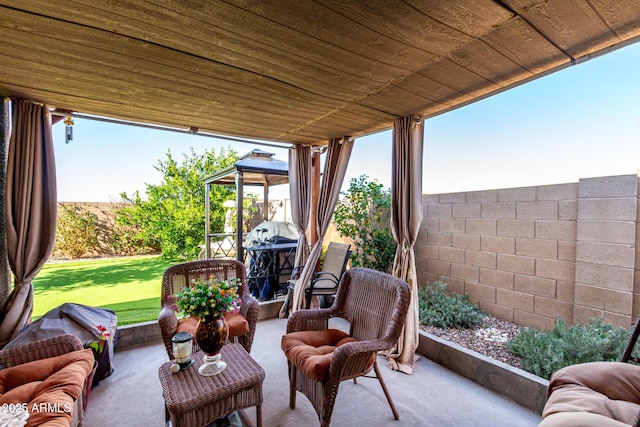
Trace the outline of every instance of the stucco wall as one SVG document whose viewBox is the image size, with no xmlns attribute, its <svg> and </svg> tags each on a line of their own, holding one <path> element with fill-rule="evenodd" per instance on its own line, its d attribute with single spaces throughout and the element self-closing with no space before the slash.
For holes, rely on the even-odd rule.
<svg viewBox="0 0 640 427">
<path fill-rule="evenodd" d="M 527 326 L 550 329 L 558 314 L 568 323 L 587 323 L 590 317 L 601 316 L 612 324 L 629 326 L 638 312 L 639 299 L 637 273 L 640 254 L 636 253 L 638 237 L 638 177 L 634 175 L 582 179 L 577 183 L 432 195 L 423 196 L 424 219 L 416 246 L 417 267 L 419 283 L 432 282 L 443 276 L 450 290 L 466 294 L 484 310 L 499 318 Z"/>
</svg>

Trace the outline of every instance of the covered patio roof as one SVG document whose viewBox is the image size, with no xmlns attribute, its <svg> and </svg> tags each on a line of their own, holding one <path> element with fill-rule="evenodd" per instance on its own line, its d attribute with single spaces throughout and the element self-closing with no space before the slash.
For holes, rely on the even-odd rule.
<svg viewBox="0 0 640 427">
<path fill-rule="evenodd" d="M 358 136 L 389 128 L 396 118 L 414 114 L 429 118 L 633 42 L 640 38 L 640 0 L 462 0 L 440 1 L 390 0 L 337 2 L 329 0 L 306 1 L 246 0 L 179 2 L 168 0 L 81 1 L 51 3 L 43 0 L 0 0 L 0 70 L 0 95 L 24 98 L 64 110 L 216 134 L 300 144 L 324 145 L 330 137 Z"/>
</svg>

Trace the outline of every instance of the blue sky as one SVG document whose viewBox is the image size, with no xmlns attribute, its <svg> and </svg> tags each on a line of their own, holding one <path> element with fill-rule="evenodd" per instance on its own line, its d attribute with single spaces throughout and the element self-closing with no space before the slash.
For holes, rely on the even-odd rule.
<svg viewBox="0 0 640 427">
<path fill-rule="evenodd" d="M 636 173 L 640 167 L 640 42 L 470 105 L 425 121 L 423 193 L 438 193 L 575 182 L 582 178 Z M 230 146 L 242 155 L 255 147 L 274 152 L 279 159 L 287 160 L 287 150 L 217 140 L 205 137 L 76 119 L 74 127 L 74 141 L 64 144 L 64 125 L 60 123 L 53 127 L 58 180 L 58 201 L 108 201 L 117 198 L 121 192 L 144 191 L 145 183 L 159 183 L 162 176 L 153 168 L 169 149 L 177 160 L 192 147 L 198 152 Z M 390 186 L 391 131 L 386 131 L 356 139 L 345 183 L 363 173 L 376 178 L 386 186 Z M 271 198 L 288 198 L 286 185 L 271 190 Z"/>
</svg>

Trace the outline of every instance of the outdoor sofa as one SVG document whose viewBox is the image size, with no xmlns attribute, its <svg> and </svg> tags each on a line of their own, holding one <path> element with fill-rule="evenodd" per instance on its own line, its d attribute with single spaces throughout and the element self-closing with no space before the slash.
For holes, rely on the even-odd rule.
<svg viewBox="0 0 640 427">
<path fill-rule="evenodd" d="M 25 407 L 29 414 L 27 426 L 47 425 L 56 426 L 81 426 L 93 375 L 96 365 L 92 350 L 85 349 L 77 337 L 70 335 L 59 335 L 8 349 L 0 349 L 0 408 L 15 412 L 17 406 Z"/>
</svg>

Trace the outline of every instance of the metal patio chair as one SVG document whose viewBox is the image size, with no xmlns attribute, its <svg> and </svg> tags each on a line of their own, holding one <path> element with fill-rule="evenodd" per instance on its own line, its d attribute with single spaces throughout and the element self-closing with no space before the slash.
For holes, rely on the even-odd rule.
<svg viewBox="0 0 640 427">
<path fill-rule="evenodd" d="M 350 245 L 344 243 L 330 242 L 324 257 L 320 271 L 314 272 L 310 282 L 305 291 L 306 308 L 310 308 L 311 300 L 314 295 L 321 296 L 319 295 L 329 296 L 334 295 L 337 291 L 340 280 L 346 269 L 351 253 Z M 291 279 L 288 286 L 292 293 L 298 279 Z M 296 276 L 297 270 L 303 266 L 300 266 L 292 272 L 292 277 Z"/>
</svg>

